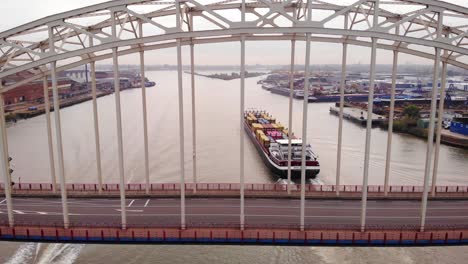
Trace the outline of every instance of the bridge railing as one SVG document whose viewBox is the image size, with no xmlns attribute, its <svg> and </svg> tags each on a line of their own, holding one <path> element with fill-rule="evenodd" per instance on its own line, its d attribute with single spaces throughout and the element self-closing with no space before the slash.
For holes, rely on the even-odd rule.
<svg viewBox="0 0 468 264">
<path fill-rule="evenodd" d="M 196 190 L 199 191 L 240 191 L 240 183 L 186 183 L 185 188 L 188 192 Z M 248 183 L 243 186 L 247 192 L 287 192 L 287 185 L 282 184 L 258 183 Z M 17 183 L 12 186 L 12 190 L 33 191 L 52 191 L 52 184 L 46 183 Z M 68 191 L 79 192 L 95 192 L 99 191 L 99 185 L 91 183 L 71 183 L 66 185 Z M 394 185 L 388 187 L 388 192 L 393 193 L 423 193 L 423 186 L 405 185 Z M 152 183 L 150 186 L 150 191 L 180 191 L 180 183 Z M 468 186 L 448 186 L 436 186 L 436 193 L 468 193 Z M 336 192 L 336 185 L 323 185 L 305 184 L 306 192 Z M 355 193 L 362 192 L 362 185 L 341 185 L 337 187 L 340 192 Z M 125 184 L 125 190 L 131 192 L 136 192 L 145 191 L 146 187 L 145 184 L 135 183 Z M 102 191 L 107 192 L 117 192 L 120 188 L 120 184 L 102 184 Z M 384 186 L 378 185 L 368 185 L 368 193 L 384 193 Z M 292 184 L 290 187 L 292 192 L 297 192 L 301 190 L 301 184 Z M 0 190 L 4 190 L 4 184 L 0 184 Z M 59 184 L 56 189 L 60 189 Z"/>
<path fill-rule="evenodd" d="M 416 224 L 387 224 L 383 225 L 375 224 L 367 224 L 365 230 L 372 231 L 411 231 L 420 229 L 420 225 Z M 117 219 L 109 221 L 97 222 L 94 221 L 84 222 L 73 221 L 69 223 L 69 228 L 121 228 L 121 222 Z M 361 229 L 359 224 L 334 224 L 312 223 L 310 224 L 306 223 L 303 227 L 307 230 L 348 230 L 352 231 Z M 300 224 L 270 223 L 251 223 L 245 222 L 244 229 L 261 229 L 300 230 Z M 213 223 L 215 222 L 186 221 L 186 228 L 230 228 L 240 230 L 240 222 L 233 222 Z M 161 222 L 153 221 L 151 222 L 127 223 L 125 228 L 180 228 L 180 224 L 173 222 Z M 60 228 L 64 226 L 62 221 L 52 222 L 54 221 L 42 222 L 32 221 L 16 219 L 14 227 L 55 227 Z M 461 224 L 428 224 L 425 228 L 426 231 L 448 230 L 468 230 L 468 222 Z M 0 218 L 0 226 L 9 226 L 8 220 Z"/>
</svg>

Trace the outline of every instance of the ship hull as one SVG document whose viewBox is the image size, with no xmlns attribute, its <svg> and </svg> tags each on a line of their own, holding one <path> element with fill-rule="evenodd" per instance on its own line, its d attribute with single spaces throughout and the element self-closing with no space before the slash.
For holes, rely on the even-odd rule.
<svg viewBox="0 0 468 264">
<path fill-rule="evenodd" d="M 280 166 L 273 162 L 269 156 L 264 150 L 260 144 L 257 140 L 254 133 L 250 129 L 247 123 L 244 123 L 244 129 L 261 157 L 264 163 L 270 170 L 274 175 L 280 178 L 287 178 L 288 166 Z M 315 178 L 320 171 L 320 166 L 306 166 L 306 178 Z M 301 177 L 301 166 L 291 166 L 291 178 L 296 179 Z"/>
<path fill-rule="evenodd" d="M 313 98 L 309 98 L 309 102 L 326 103 L 335 102 L 339 102 L 340 100 L 340 96 L 338 95 L 314 95 Z M 344 100 L 350 102 L 367 102 L 368 100 L 368 95 L 364 94 L 363 95 L 353 94 L 347 94 L 349 95 L 344 95 Z M 294 97 L 294 98 L 302 100 L 304 97 L 302 93 L 299 93 L 295 92 Z M 373 97 L 376 98 L 382 94 L 378 94 Z M 282 94 L 278 92 L 277 92 L 277 94 Z"/>
</svg>

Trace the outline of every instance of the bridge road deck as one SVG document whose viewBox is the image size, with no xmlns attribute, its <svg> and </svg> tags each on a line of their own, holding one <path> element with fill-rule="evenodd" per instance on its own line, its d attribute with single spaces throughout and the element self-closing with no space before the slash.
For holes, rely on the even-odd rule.
<svg viewBox="0 0 468 264">
<path fill-rule="evenodd" d="M 269 199 L 247 198 L 246 203 L 246 227 L 295 228 L 299 222 L 299 199 Z M 306 200 L 306 226 L 312 228 L 339 229 L 357 227 L 359 223 L 360 211 L 360 200 Z M 189 198 L 186 205 L 188 227 L 235 227 L 239 220 L 239 199 L 231 198 Z M 180 216 L 180 200 L 176 198 L 136 198 L 127 200 L 128 222 L 130 226 L 145 227 L 175 227 L 179 224 Z M 419 226 L 420 202 L 413 200 L 374 200 L 368 202 L 367 224 L 369 228 L 386 229 L 403 229 Z M 74 198 L 69 200 L 71 226 L 113 226 L 118 227 L 120 223 L 120 200 L 112 198 Z M 59 198 L 14 198 L 15 225 L 21 225 L 62 226 L 61 203 Z M 443 227 L 459 228 L 468 225 L 468 200 L 452 200 L 450 201 L 429 201 L 427 221 L 427 229 Z M 0 205 L 0 223 L 7 223 L 6 206 L 2 201 Z"/>
</svg>

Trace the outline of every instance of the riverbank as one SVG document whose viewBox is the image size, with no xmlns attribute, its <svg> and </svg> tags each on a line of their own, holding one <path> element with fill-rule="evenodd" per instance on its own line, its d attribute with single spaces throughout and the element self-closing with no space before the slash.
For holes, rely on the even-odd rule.
<svg viewBox="0 0 468 264">
<path fill-rule="evenodd" d="M 412 135 L 422 139 L 427 139 L 428 135 L 428 131 L 427 128 L 420 127 L 417 125 L 419 117 L 420 109 L 412 107 L 415 112 L 412 117 L 404 116 L 406 108 L 401 108 L 395 109 L 395 113 L 398 113 L 399 117 L 394 118 L 393 127 L 393 132 Z M 364 126 L 367 122 L 367 106 L 355 103 L 345 103 L 343 110 L 344 111 L 343 116 L 346 119 Z M 468 136 L 451 132 L 450 130 L 442 129 L 441 132 L 441 143 L 459 148 L 468 149 Z M 388 111 L 384 111 L 381 109 L 376 109 L 380 115 L 376 114 L 376 111 L 373 111 L 372 125 L 377 125 L 383 129 L 388 131 Z M 339 115 L 339 104 L 337 102 L 334 107 L 330 107 L 330 114 Z M 436 139 L 436 133 L 433 138 Z"/>
<path fill-rule="evenodd" d="M 231 74 L 223 73 L 207 74 L 203 74 L 195 72 L 194 75 L 210 78 L 214 79 L 229 80 L 240 79 L 240 74 L 233 72 Z M 245 78 L 248 78 L 261 76 L 266 74 L 267 73 L 257 72 L 245 72 Z M 184 72 L 191 75 L 191 72 L 187 71 Z"/>
<path fill-rule="evenodd" d="M 460 134 L 454 133 L 445 129 L 441 129 L 441 143 L 459 148 L 468 149 L 468 137 Z M 412 135 L 417 137 L 423 139 L 427 140 L 428 134 L 428 130 L 423 128 L 402 125 L 400 120 L 394 120 L 393 132 Z M 382 123 L 380 127 L 383 129 L 388 130 L 388 121 Z M 436 138 L 436 130 L 434 133 L 434 142 Z"/>
<path fill-rule="evenodd" d="M 19 104 L 12 107 L 8 107 L 6 112 L 5 117 L 6 122 L 15 122 L 19 119 L 26 119 L 30 118 L 44 114 L 46 110 L 44 103 L 40 104 L 29 102 Z M 64 108 L 84 102 L 92 100 L 92 94 L 87 93 L 87 94 L 80 95 L 60 100 L 60 108 Z M 97 91 L 97 97 L 100 97 L 114 93 L 111 91 Z M 50 100 L 50 111 L 54 111 L 54 108 L 52 100 Z"/>
</svg>

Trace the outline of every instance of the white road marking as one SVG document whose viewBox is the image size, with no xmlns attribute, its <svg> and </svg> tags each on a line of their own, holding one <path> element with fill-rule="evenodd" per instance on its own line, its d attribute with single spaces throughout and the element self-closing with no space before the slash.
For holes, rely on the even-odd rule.
<svg viewBox="0 0 468 264">
<path fill-rule="evenodd" d="M 381 216 L 368 216 L 367 219 L 419 219 L 421 216 L 397 216 L 393 217 Z M 299 218 L 299 215 L 250 215 L 246 214 L 246 217 L 267 217 L 272 218 L 270 217 L 285 218 Z M 359 219 L 361 216 L 339 216 L 317 215 L 310 216 L 304 216 L 307 218 L 346 218 Z M 468 219 L 468 216 L 428 216 L 427 219 Z M 224 216 L 233 217 L 238 217 L 238 213 L 234 214 L 185 214 L 188 216 L 216 216 L 220 217 Z M 181 216 L 178 213 L 174 214 L 157 214 L 151 213 L 153 214 L 146 214 L 132 215 L 135 216 L 143 217 L 156 216 Z M 114 216 L 118 214 L 88 214 L 84 213 L 82 214 L 74 214 L 72 215 L 95 216 Z M 143 212 L 143 210 L 127 210 L 133 212 Z M 120 211 L 119 208 L 115 210 Z"/>
<path fill-rule="evenodd" d="M 198 204 L 186 205 L 187 208 L 199 208 L 203 207 L 210 208 L 238 208 L 240 205 L 218 205 L 210 203 L 211 204 Z M 116 204 L 104 204 L 104 205 L 89 203 L 90 204 L 70 205 L 74 208 L 103 208 L 116 207 L 120 208 L 120 205 Z M 328 209 L 349 210 L 359 210 L 362 208 L 358 207 L 334 206 L 307 206 L 306 204 L 306 209 Z M 245 208 L 276 208 L 295 209 L 300 208 L 299 206 L 277 205 L 246 205 Z M 420 208 L 416 206 L 414 207 L 406 206 L 404 207 L 368 207 L 367 210 L 414 210 Z M 15 207 L 27 208 L 30 207 L 57 207 L 58 203 L 56 205 L 36 203 L 31 203 L 29 204 L 15 204 Z M 465 207 L 450 207 L 428 206 L 427 210 L 458 210 L 465 211 Z M 174 205 L 156 205 L 152 206 L 146 206 L 156 208 L 160 207 L 163 208 L 170 207 L 174 207 Z M 169 198 L 167 199 L 157 199 L 157 201 L 164 200 L 175 200 Z M 132 205 L 131 201 L 128 206 Z M 140 206 L 132 206 L 135 207 L 142 207 Z"/>
<path fill-rule="evenodd" d="M 131 207 L 135 200 L 132 200 L 128 205 L 127 207 Z"/>
<path fill-rule="evenodd" d="M 46 212 L 38 211 L 29 211 L 13 210 L 13 212 L 17 214 L 28 215 L 38 215 L 36 214 L 43 215 L 47 215 L 51 214 L 60 215 L 63 213 Z M 0 214 L 6 214 L 7 212 L 0 211 Z"/>
<path fill-rule="evenodd" d="M 69 215 L 78 216 L 83 214 L 73 213 L 69 213 Z"/>
<path fill-rule="evenodd" d="M 150 199 L 148 199 L 145 204 L 144 207 L 147 207 L 148 203 L 149 205 Z"/>
<path fill-rule="evenodd" d="M 126 212 L 142 212 L 145 210 L 126 210 Z M 117 211 L 121 212 L 121 209 L 114 209 Z M 83 215 L 88 215 L 86 214 L 80 214 Z M 99 215 L 98 213 L 97 215 Z"/>
<path fill-rule="evenodd" d="M 0 204 L 4 203 L 6 200 L 7 199 L 3 199 L 1 202 L 0 200 Z"/>
</svg>

